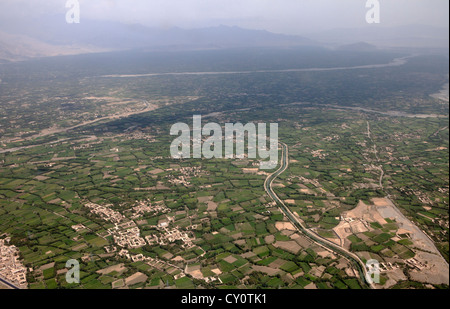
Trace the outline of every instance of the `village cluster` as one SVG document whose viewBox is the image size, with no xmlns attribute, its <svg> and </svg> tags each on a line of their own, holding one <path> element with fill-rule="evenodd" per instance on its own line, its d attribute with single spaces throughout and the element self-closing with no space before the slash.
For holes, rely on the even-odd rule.
<svg viewBox="0 0 450 309">
<path fill-rule="evenodd" d="M 172 269 L 179 273 L 175 275 L 175 279 L 183 278 L 188 272 L 188 268 L 184 269 L 167 261 L 138 254 L 133 254 L 128 250 L 143 247 L 148 243 L 150 245 L 167 245 L 179 241 L 182 248 L 187 249 L 195 247 L 193 240 L 188 232 L 181 231 L 179 227 L 169 228 L 170 223 L 174 222 L 174 217 L 168 217 L 159 221 L 157 225 L 153 226 L 159 233 L 146 236 L 145 239 L 141 237 L 139 228 L 134 221 L 129 219 L 118 212 L 110 209 L 110 205 L 101 206 L 94 203 L 88 203 L 84 205 L 91 210 L 89 211 L 99 216 L 104 220 L 114 222 L 114 227 L 107 229 L 109 235 L 113 236 L 114 243 L 121 248 L 119 252 L 116 246 L 106 246 L 105 249 L 108 253 L 117 252 L 117 256 L 125 258 L 134 262 L 141 261 L 157 269 L 163 270 Z M 162 203 L 150 203 L 150 201 L 138 201 L 130 210 L 132 219 L 136 219 L 145 213 L 166 213 L 169 209 Z M 211 282 L 219 280 L 218 276 L 212 277 L 205 277 L 201 276 L 201 279 L 207 282 Z M 82 224 L 73 227 L 76 231 L 85 228 Z M 185 172 L 197 172 L 197 169 Z M 192 226 L 193 230 L 197 226 Z"/>
<path fill-rule="evenodd" d="M 154 244 L 165 245 L 181 240 L 183 248 L 188 249 L 195 246 L 187 233 L 180 231 L 178 227 L 168 229 L 169 223 L 173 221 L 173 217 L 169 217 L 165 220 L 162 220 L 155 228 L 162 234 L 158 235 L 149 235 L 144 238 L 141 237 L 139 228 L 134 221 L 127 218 L 117 211 L 110 209 L 110 205 L 103 206 L 90 202 L 84 205 L 91 210 L 90 212 L 100 216 L 103 220 L 113 222 L 115 226 L 107 230 L 109 235 L 113 236 L 114 242 L 120 247 L 133 249 L 143 247 L 148 243 L 150 245 Z M 166 213 L 169 209 L 162 203 L 156 203 L 153 205 L 147 201 L 140 201 L 131 210 L 133 219 L 137 218 L 144 213 L 148 212 L 155 213 Z M 78 230 L 85 227 L 83 226 L 74 226 L 73 229 Z"/>
<path fill-rule="evenodd" d="M 192 177 L 198 177 L 202 171 L 200 167 L 182 167 L 178 171 L 182 174 L 178 177 L 176 177 L 172 175 L 169 175 L 169 183 L 176 185 L 180 184 L 181 185 L 185 185 L 183 186 L 187 187 L 191 184 L 188 180 Z"/>
<path fill-rule="evenodd" d="M 84 206 L 90 209 L 90 212 L 100 216 L 103 220 L 118 223 L 126 219 L 122 214 L 109 208 L 109 207 L 113 205 L 108 205 L 102 206 L 91 202 L 87 202 Z"/>
<path fill-rule="evenodd" d="M 163 234 L 158 237 L 158 235 L 149 235 L 145 237 L 145 238 L 150 245 L 154 244 L 165 245 L 172 243 L 178 240 L 184 242 L 181 246 L 185 249 L 189 249 L 195 246 L 192 242 L 192 240 L 186 232 L 182 232 L 176 227 L 172 229 L 168 229 L 167 227 L 158 228 Z"/>
<path fill-rule="evenodd" d="M 143 216 L 146 213 L 154 213 L 152 214 L 160 213 L 164 214 L 170 211 L 170 209 L 161 202 L 157 202 L 153 204 L 148 201 L 142 200 L 144 201 L 140 201 L 136 202 L 136 205 L 131 208 L 132 216 L 131 214 L 131 219 L 136 219 Z"/>
<path fill-rule="evenodd" d="M 27 282 L 26 278 L 27 270 L 25 266 L 21 262 L 19 256 L 19 251 L 17 247 L 13 245 L 9 245 L 10 238 L 6 238 L 4 239 L 0 239 L 0 278 L 1 278 L 13 284 L 18 287 L 23 288 L 27 288 Z"/>
</svg>

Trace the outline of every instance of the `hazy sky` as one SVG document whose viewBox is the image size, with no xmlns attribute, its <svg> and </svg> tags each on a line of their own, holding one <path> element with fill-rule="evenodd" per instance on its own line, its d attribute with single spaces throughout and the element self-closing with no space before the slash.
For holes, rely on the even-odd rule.
<svg viewBox="0 0 450 309">
<path fill-rule="evenodd" d="M 247 28 L 258 29 L 264 29 L 275 32 L 291 34 L 302 34 L 334 28 L 349 28 L 366 26 L 381 27 L 415 24 L 423 24 L 444 27 L 448 27 L 449 19 L 449 0 L 379 0 L 381 9 L 381 23 L 369 25 L 365 22 L 366 8 L 366 0 L 79 0 L 81 8 L 81 19 L 97 19 L 141 23 L 149 26 L 195 28 L 208 26 L 227 25 L 235 25 Z M 46 14 L 61 14 L 63 20 L 66 10 L 65 5 L 67 0 L 0 0 L 0 18 L 7 20 L 11 18 L 29 18 Z"/>
</svg>

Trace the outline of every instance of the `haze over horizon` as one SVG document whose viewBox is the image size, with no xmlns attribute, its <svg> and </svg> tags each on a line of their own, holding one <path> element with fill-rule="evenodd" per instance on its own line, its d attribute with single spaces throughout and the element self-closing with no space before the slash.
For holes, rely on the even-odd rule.
<svg viewBox="0 0 450 309">
<path fill-rule="evenodd" d="M 339 28 L 381 28 L 414 25 L 424 25 L 443 28 L 449 28 L 449 1 L 443 0 L 412 0 L 380 1 L 381 22 L 377 24 L 367 24 L 365 18 L 367 10 L 365 0 L 306 0 L 302 1 L 294 0 L 245 0 L 239 1 L 205 0 L 154 0 L 150 1 L 142 0 L 79 0 L 81 11 L 81 20 L 91 20 L 114 21 L 130 24 L 141 24 L 149 27 L 166 29 L 177 27 L 187 29 L 213 27 L 221 25 L 230 26 L 237 26 L 248 29 L 262 29 L 272 32 L 293 35 L 304 35 Z M 65 6 L 67 0 L 2 0 L 0 4 L 0 19 L 3 25 L 10 24 L 17 28 L 26 27 L 27 22 L 32 22 L 47 15 L 60 15 L 63 20 L 68 9 Z"/>
<path fill-rule="evenodd" d="M 66 17 L 72 6 L 67 0 L 1 0 L 0 5 L 0 60 L 7 61 L 49 56 L 144 48 L 151 50 L 194 49 L 221 49 L 241 47 L 262 47 L 317 46 L 334 48 L 351 44 L 367 43 L 379 48 L 402 48 L 449 49 L 449 2 L 445 0 L 398 0 L 394 1 L 376 0 L 380 5 L 380 23 L 369 23 L 366 18 L 374 1 L 363 0 L 255 0 L 230 1 L 220 0 L 89 0 L 78 0 L 80 8 L 80 23 L 67 23 Z M 357 48 L 373 48 L 357 44 Z"/>
</svg>

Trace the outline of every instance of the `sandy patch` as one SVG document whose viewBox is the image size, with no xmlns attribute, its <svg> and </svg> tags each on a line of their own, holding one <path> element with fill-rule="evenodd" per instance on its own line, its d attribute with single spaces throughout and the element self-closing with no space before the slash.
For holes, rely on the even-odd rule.
<svg viewBox="0 0 450 309">
<path fill-rule="evenodd" d="M 378 198 L 377 201 L 373 201 L 375 205 L 375 207 L 370 205 L 365 204 L 363 201 L 359 201 L 359 202 L 356 208 L 348 212 L 347 211 L 347 216 L 351 218 L 358 219 L 362 219 L 371 222 L 377 222 L 382 225 L 387 224 L 387 223 L 383 216 L 379 213 L 377 208 L 380 207 L 376 205 L 383 205 L 385 199 L 382 199 Z"/>
<path fill-rule="evenodd" d="M 201 271 L 200 270 L 196 270 L 189 273 L 189 274 L 196 279 L 203 279 L 204 277 Z"/>
<path fill-rule="evenodd" d="M 361 233 L 369 231 L 369 230 L 363 222 L 359 221 L 354 221 L 350 223 L 349 224 L 349 225 L 351 229 L 354 234 Z"/>
<path fill-rule="evenodd" d="M 389 205 L 388 201 L 384 198 L 373 198 L 372 201 L 373 202 L 375 206 L 380 207 L 384 207 L 389 206 Z"/>
<path fill-rule="evenodd" d="M 195 278 L 197 279 L 201 279 L 203 278 L 203 274 L 201 272 L 201 265 L 195 265 L 193 266 L 187 265 L 185 270 L 187 274 L 189 274 Z"/>
<path fill-rule="evenodd" d="M 244 174 L 250 174 L 248 173 L 257 174 L 259 172 L 259 168 L 242 168 Z"/>
<path fill-rule="evenodd" d="M 415 269 L 410 272 L 411 278 L 417 281 L 435 284 L 449 284 L 449 266 L 441 257 L 434 254 L 429 253 L 425 252 L 416 252 L 415 259 L 420 261 L 426 265 L 424 269 L 419 270 Z"/>
<path fill-rule="evenodd" d="M 286 186 L 284 184 L 280 183 L 275 183 L 271 186 L 277 188 L 283 188 Z"/>
</svg>

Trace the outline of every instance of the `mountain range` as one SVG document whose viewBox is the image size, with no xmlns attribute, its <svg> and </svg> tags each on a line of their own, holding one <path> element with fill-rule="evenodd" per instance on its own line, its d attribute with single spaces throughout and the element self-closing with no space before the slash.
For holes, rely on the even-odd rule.
<svg viewBox="0 0 450 309">
<path fill-rule="evenodd" d="M 253 47 L 288 47 L 301 46 L 330 47 L 345 50 L 371 51 L 376 50 L 375 46 L 388 47 L 430 47 L 448 48 L 448 29 L 443 29 L 424 26 L 413 26 L 393 28 L 369 27 L 358 29 L 337 29 L 310 34 L 308 38 L 301 36 L 278 34 L 263 30 L 251 30 L 233 26 L 221 26 L 195 29 L 167 28 L 152 28 L 137 24 L 124 24 L 119 22 L 105 21 L 82 20 L 80 24 L 67 24 L 64 19 L 59 16 L 48 16 L 25 23 L 0 21 L 0 60 L 14 61 L 38 57 L 136 49 L 147 50 L 181 50 L 214 49 Z"/>
</svg>

